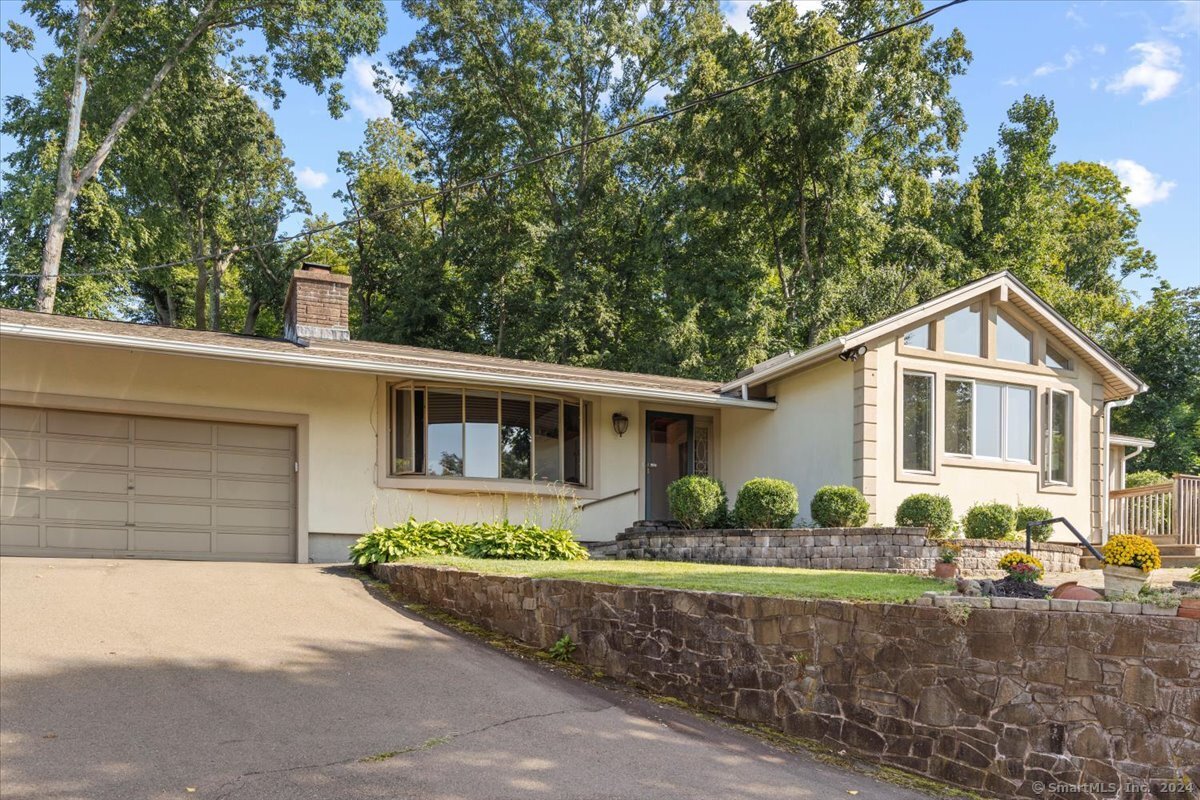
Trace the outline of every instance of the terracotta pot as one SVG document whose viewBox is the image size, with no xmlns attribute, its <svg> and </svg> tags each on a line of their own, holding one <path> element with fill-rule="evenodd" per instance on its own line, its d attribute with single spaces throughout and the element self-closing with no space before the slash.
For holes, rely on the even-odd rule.
<svg viewBox="0 0 1200 800">
<path fill-rule="evenodd" d="M 933 573 L 934 577 L 945 580 L 954 578 L 958 572 L 958 565 L 954 563 L 941 562 L 937 562 L 933 569 Z"/>
<path fill-rule="evenodd" d="M 1178 616 L 1188 618 L 1200 620 L 1200 597 L 1183 597 L 1178 612 Z"/>
<path fill-rule="evenodd" d="M 1073 581 L 1069 581 L 1059 585 L 1050 594 L 1050 598 L 1069 600 L 1103 600 L 1103 595 L 1088 587 L 1079 586 L 1077 582 Z"/>
<path fill-rule="evenodd" d="M 1103 572 L 1104 579 L 1105 595 L 1128 593 L 1136 595 L 1147 582 L 1149 574 L 1136 567 L 1130 567 L 1109 565 L 1104 567 Z"/>
</svg>

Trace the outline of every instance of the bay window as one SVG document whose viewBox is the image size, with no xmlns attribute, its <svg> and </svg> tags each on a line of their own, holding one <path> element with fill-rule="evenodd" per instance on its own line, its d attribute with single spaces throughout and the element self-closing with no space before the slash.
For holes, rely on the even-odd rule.
<svg viewBox="0 0 1200 800">
<path fill-rule="evenodd" d="M 933 473 L 934 387 L 934 376 L 930 374 L 905 372 L 903 376 L 903 421 L 902 462 L 904 471 Z"/>
<path fill-rule="evenodd" d="M 586 483 L 586 424 L 587 404 L 579 398 L 450 387 L 397 386 L 390 389 L 390 474 L 554 482 L 582 485 Z"/>
<path fill-rule="evenodd" d="M 951 455 L 1032 463 L 1033 410 L 1034 390 L 1029 387 L 947 377 L 945 385 L 945 413 L 944 420 L 945 452 Z"/>
</svg>

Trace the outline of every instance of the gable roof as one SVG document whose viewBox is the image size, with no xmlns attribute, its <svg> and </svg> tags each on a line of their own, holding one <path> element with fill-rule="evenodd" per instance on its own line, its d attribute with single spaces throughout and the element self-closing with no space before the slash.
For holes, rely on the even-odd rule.
<svg viewBox="0 0 1200 800">
<path fill-rule="evenodd" d="M 399 378 L 449 382 L 461 382 L 583 394 L 624 396 L 701 405 L 727 405 L 773 408 L 775 403 L 721 395 L 717 382 L 597 369 L 363 341 L 312 341 L 304 347 L 289 340 L 54 315 L 0 308 L 0 336 L 156 352 L 186 356 L 339 371 L 364 372 Z"/>
<path fill-rule="evenodd" d="M 967 301 L 995 290 L 1042 327 L 1051 332 L 1103 378 L 1107 399 L 1127 397 L 1146 391 L 1147 385 L 1114 357 L 1007 270 L 986 276 L 873 324 L 862 327 L 828 342 L 798 353 L 784 353 L 758 365 L 721 386 L 721 391 L 728 393 L 738 392 L 828 360 L 854 348 L 872 344 L 916 324 L 922 320 L 940 315 Z"/>
</svg>

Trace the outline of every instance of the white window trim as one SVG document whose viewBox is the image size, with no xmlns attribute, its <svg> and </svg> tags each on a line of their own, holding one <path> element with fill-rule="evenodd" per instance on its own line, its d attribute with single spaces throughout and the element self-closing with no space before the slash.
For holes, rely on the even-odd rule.
<svg viewBox="0 0 1200 800">
<path fill-rule="evenodd" d="M 942 393 L 944 397 L 946 384 L 951 381 L 968 383 L 972 385 L 971 396 L 971 445 L 972 453 L 968 454 L 951 452 L 943 445 L 943 453 L 945 457 L 958 460 L 968 460 L 984 462 L 1029 465 L 1035 464 L 1033 456 L 1036 450 L 1036 401 L 1037 387 L 1032 385 L 959 376 L 952 374 L 946 374 L 942 383 Z M 979 440 L 977 426 L 978 417 L 977 413 L 978 405 L 976 388 L 979 383 L 1000 387 L 1000 411 L 999 415 L 1000 429 L 999 433 L 1001 457 L 978 455 L 977 448 Z M 1008 387 L 1029 390 L 1031 397 L 1036 399 L 1031 401 L 1030 418 L 1029 459 L 1008 457 Z"/>
<path fill-rule="evenodd" d="M 898 461 L 901 472 L 916 476 L 932 476 L 936 475 L 938 438 L 937 429 L 937 405 L 938 383 L 936 373 L 914 370 L 902 369 L 900 373 L 900 423 L 897 427 L 896 448 L 899 455 Z M 910 469 L 905 466 L 905 439 L 904 422 L 905 390 L 904 379 L 910 375 L 926 378 L 930 385 L 929 430 L 929 470 L 920 470 Z"/>
<path fill-rule="evenodd" d="M 1043 428 L 1044 458 L 1043 481 L 1046 486 L 1073 486 L 1074 420 L 1074 392 L 1051 388 L 1046 390 L 1045 399 L 1045 420 Z M 1064 479 L 1054 479 L 1051 475 L 1053 460 L 1053 404 L 1055 395 L 1062 395 L 1066 400 L 1066 431 L 1065 454 L 1066 475 Z"/>
</svg>

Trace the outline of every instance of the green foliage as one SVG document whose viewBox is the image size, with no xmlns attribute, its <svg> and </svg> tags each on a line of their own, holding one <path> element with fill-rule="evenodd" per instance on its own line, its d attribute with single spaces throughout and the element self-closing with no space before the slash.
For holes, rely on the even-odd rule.
<svg viewBox="0 0 1200 800">
<path fill-rule="evenodd" d="M 822 527 L 856 527 L 867 523 L 870 507 L 862 493 L 855 487 L 840 485 L 833 485 L 819 488 L 812 499 L 810 509 L 813 520 Z"/>
<path fill-rule="evenodd" d="M 966 538 L 973 539 L 989 539 L 1002 540 L 1010 538 L 1015 531 L 1016 521 L 1016 513 L 1011 506 L 1001 503 L 978 503 L 969 509 L 963 519 L 963 531 Z"/>
<path fill-rule="evenodd" d="M 1015 530 L 1020 539 L 1024 537 L 1027 524 L 1053 518 L 1054 514 L 1049 509 L 1039 506 L 1032 506 L 1018 505 L 1016 509 Z M 1044 542 L 1049 539 L 1053 531 L 1052 525 L 1040 525 L 1033 528 L 1031 532 L 1032 541 Z"/>
<path fill-rule="evenodd" d="M 553 660 L 561 662 L 565 662 L 570 660 L 573 653 L 577 648 L 576 644 L 569 635 L 565 634 L 559 639 L 549 648 L 548 653 Z"/>
<path fill-rule="evenodd" d="M 1198 566 L 1191 574 L 1189 577 L 1189 581 L 1193 583 L 1200 583 L 1200 566 Z"/>
<path fill-rule="evenodd" d="M 733 510 L 733 515 L 737 525 L 748 528 L 785 528 L 790 527 L 799 511 L 798 496 L 795 487 L 785 480 L 768 478 L 755 478 L 745 483 L 738 493 Z"/>
<path fill-rule="evenodd" d="M 546 560 L 582 560 L 588 557 L 586 549 L 574 540 L 570 531 L 554 529 L 548 530 L 532 525 L 518 525 L 506 522 L 465 524 L 446 523 L 438 521 L 419 522 L 411 519 L 402 524 L 388 529 L 380 527 L 358 539 L 350 549 L 351 560 L 360 566 L 398 561 L 408 558 L 446 555 L 479 558 Z"/>
<path fill-rule="evenodd" d="M 1154 486 L 1168 484 L 1172 483 L 1172 478 L 1164 473 L 1154 470 L 1141 470 L 1126 475 L 1125 484 L 1126 488 L 1139 488 L 1147 486 Z"/>
<path fill-rule="evenodd" d="M 706 476 L 690 475 L 681 478 L 671 483 L 667 488 L 668 499 L 672 516 L 689 528 L 714 528 L 724 515 L 726 500 L 724 490 L 718 481 Z"/>
<path fill-rule="evenodd" d="M 954 519 L 952 503 L 948 496 L 928 493 L 916 493 L 906 498 L 897 508 L 896 517 L 896 526 L 913 527 L 928 527 L 931 538 L 941 538 L 954 530 Z"/>
</svg>

